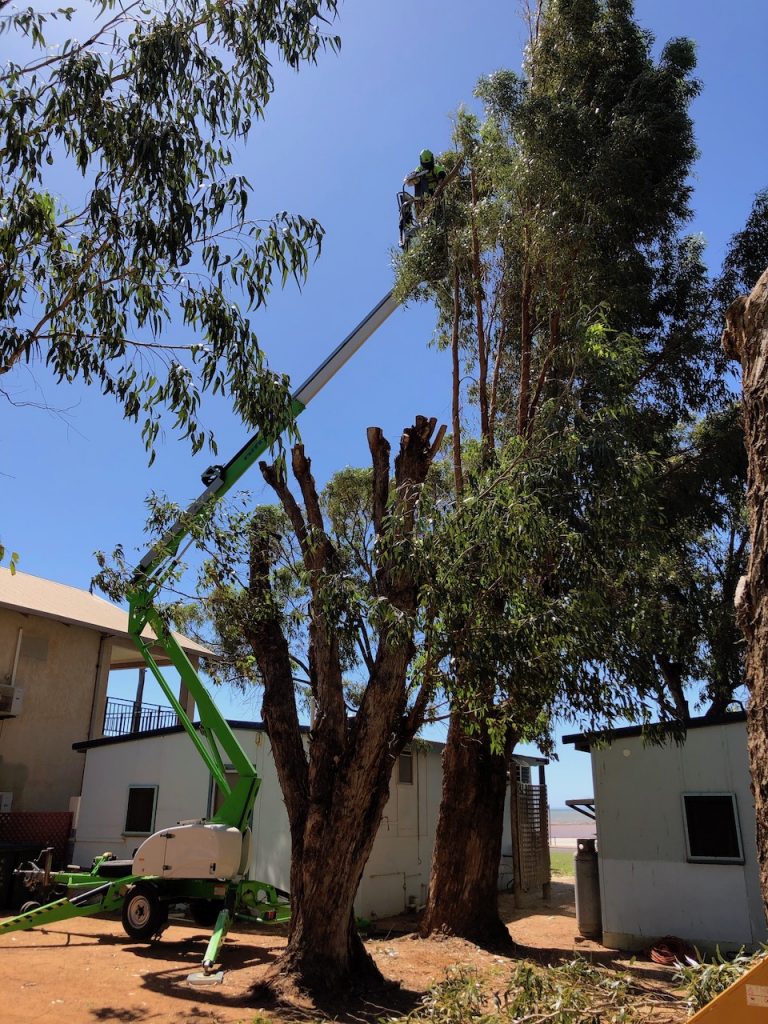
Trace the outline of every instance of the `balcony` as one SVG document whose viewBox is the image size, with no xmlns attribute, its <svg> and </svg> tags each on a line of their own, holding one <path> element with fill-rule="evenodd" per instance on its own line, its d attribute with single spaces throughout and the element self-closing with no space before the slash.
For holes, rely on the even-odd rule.
<svg viewBox="0 0 768 1024">
<path fill-rule="evenodd" d="M 141 703 L 125 699 L 107 697 L 103 729 L 104 737 L 113 737 L 145 732 L 152 730 L 176 726 L 178 722 L 177 715 L 173 708 L 166 706 Z"/>
</svg>

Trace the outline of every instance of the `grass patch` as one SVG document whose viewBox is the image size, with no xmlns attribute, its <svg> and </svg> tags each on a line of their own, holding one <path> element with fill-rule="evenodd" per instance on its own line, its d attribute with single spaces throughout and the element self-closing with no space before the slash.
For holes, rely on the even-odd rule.
<svg viewBox="0 0 768 1024">
<path fill-rule="evenodd" d="M 550 856 L 551 872 L 552 876 L 574 876 L 574 851 L 566 850 L 550 850 Z"/>
</svg>

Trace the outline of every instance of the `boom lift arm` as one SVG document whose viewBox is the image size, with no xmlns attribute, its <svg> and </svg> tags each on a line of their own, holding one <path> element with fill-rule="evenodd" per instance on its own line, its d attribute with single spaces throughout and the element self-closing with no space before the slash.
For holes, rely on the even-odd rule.
<svg viewBox="0 0 768 1024">
<path fill-rule="evenodd" d="M 259 432 L 248 441 L 226 465 L 211 467 L 202 478 L 207 487 L 141 560 L 132 578 L 129 593 L 129 633 L 226 799 L 211 822 L 245 831 L 260 782 L 251 761 L 206 690 L 191 662 L 154 606 L 154 601 L 163 584 L 178 564 L 194 522 L 225 496 L 251 466 L 277 439 L 281 430 L 272 435 Z M 290 418 L 295 419 L 318 393 L 399 305 L 391 290 L 292 395 Z M 152 646 L 158 646 L 166 653 L 198 707 L 201 729 L 197 730 L 152 656 Z M 231 787 L 226 777 L 225 764 L 237 774 L 237 781 Z M 144 639 L 141 634 L 148 625 L 154 633 L 157 641 Z"/>
</svg>

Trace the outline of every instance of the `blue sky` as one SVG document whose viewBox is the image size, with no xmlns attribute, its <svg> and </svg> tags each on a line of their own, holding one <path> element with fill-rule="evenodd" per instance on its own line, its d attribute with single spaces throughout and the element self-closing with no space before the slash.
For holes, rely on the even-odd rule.
<svg viewBox="0 0 768 1024">
<path fill-rule="evenodd" d="M 253 212 L 264 217 L 282 208 L 317 217 L 328 230 L 323 252 L 301 294 L 294 287 L 276 295 L 256 322 L 271 365 L 300 382 L 391 286 L 391 250 L 397 235 L 395 192 L 424 145 L 438 151 L 450 143 L 451 115 L 461 103 L 471 104 L 476 79 L 501 67 L 519 68 L 525 31 L 511 0 L 420 2 L 359 0 L 341 5 L 337 29 L 342 37 L 342 52 L 296 74 L 278 68 L 277 89 L 264 121 L 238 153 L 238 168 L 254 185 Z M 95 569 L 92 551 L 122 542 L 128 551 L 141 545 L 145 495 L 155 488 L 184 504 L 198 495 L 200 474 L 212 458 L 203 454 L 193 459 L 186 446 L 165 432 L 155 464 L 148 469 L 137 428 L 123 422 L 114 404 L 82 387 L 56 388 L 41 366 L 18 370 L 12 382 L 16 399 L 50 404 L 58 413 L 0 402 L 0 540 L 21 553 L 21 570 L 85 588 Z M 768 183 L 768 147 L 757 111 L 768 86 L 765 57 L 768 40 L 768 7 L 763 0 L 637 0 L 637 20 L 655 34 L 659 46 L 671 36 L 688 35 L 696 41 L 703 91 L 692 107 L 701 154 L 693 177 L 695 218 L 690 229 L 705 236 L 710 267 L 717 269 L 729 236 L 743 225 L 755 192 Z M 366 426 L 380 425 L 393 442 L 417 412 L 448 420 L 450 409 L 448 360 L 429 347 L 433 322 L 427 307 L 400 309 L 317 399 L 301 419 L 301 433 L 320 483 L 342 466 L 367 463 Z M 588 758 L 567 748 L 549 774 L 553 807 L 591 792 Z M 225 459 L 242 445 L 244 430 L 224 404 L 209 402 L 206 413 Z M 227 711 L 240 717 L 258 712 L 226 698 Z M 257 498 L 262 494 L 257 473 L 246 482 Z M 62 193 L 71 184 L 61 175 Z"/>
</svg>

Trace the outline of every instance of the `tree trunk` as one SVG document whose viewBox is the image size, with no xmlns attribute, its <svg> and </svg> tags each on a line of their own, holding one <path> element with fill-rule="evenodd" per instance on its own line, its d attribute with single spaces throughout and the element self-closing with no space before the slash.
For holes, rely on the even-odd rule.
<svg viewBox="0 0 768 1024">
<path fill-rule="evenodd" d="M 486 727 L 482 724 L 476 734 L 466 735 L 460 715 L 454 711 L 451 717 L 448 736 L 444 752 L 442 797 L 432 862 L 428 902 L 420 930 L 423 937 L 439 931 L 459 936 L 482 946 L 499 949 L 510 948 L 512 943 L 509 933 L 498 914 L 498 879 L 501 851 L 509 756 L 512 745 L 510 738 L 504 753 L 492 754 Z"/>
<path fill-rule="evenodd" d="M 479 238 L 475 216 L 477 201 L 476 180 L 474 170 L 471 170 L 470 177 L 472 209 L 471 222 L 472 246 L 472 284 L 475 308 L 477 335 L 478 359 L 478 402 L 480 414 L 480 431 L 485 457 L 489 455 L 488 441 L 489 433 L 488 392 L 488 356 L 483 307 L 483 292 L 482 269 Z"/>
<path fill-rule="evenodd" d="M 464 487 L 462 463 L 461 430 L 461 381 L 459 343 L 460 339 L 460 282 L 458 270 L 454 268 L 453 283 L 453 311 L 451 348 L 452 358 L 452 443 L 454 484 L 457 500 L 462 500 Z"/>
<path fill-rule="evenodd" d="M 279 498 L 299 543 L 311 597 L 309 621 L 309 679 L 317 710 L 307 749 L 300 729 L 290 655 L 283 616 L 272 589 L 274 535 L 254 528 L 249 579 L 249 600 L 258 613 L 247 616 L 244 628 L 264 685 L 263 714 L 290 823 L 291 839 L 291 918 L 288 945 L 267 976 L 267 985 L 289 995 L 297 988 L 320 995 L 351 989 L 361 991 L 381 986 L 383 978 L 356 931 L 353 903 L 387 803 L 392 765 L 421 724 L 428 696 L 424 688 L 409 702 L 407 670 L 415 649 L 413 638 L 399 623 L 415 619 L 420 581 L 418 560 L 408 556 L 415 527 L 420 489 L 442 441 L 444 426 L 435 433 L 436 420 L 420 417 L 403 432 L 393 480 L 390 475 L 390 447 L 379 428 L 369 428 L 368 439 L 373 463 L 372 518 L 376 535 L 386 541 L 376 567 L 376 595 L 394 611 L 394 623 L 381 622 L 367 686 L 354 716 L 346 716 L 338 626 L 328 599 L 327 582 L 337 570 L 339 556 L 325 528 L 320 500 L 303 446 L 295 445 L 290 463 L 302 493 L 303 509 L 291 493 L 282 466 L 260 464 L 263 476 Z M 388 544 L 397 555 L 390 559 Z"/>
<path fill-rule="evenodd" d="M 292 915 L 288 945 L 270 973 L 268 981 L 279 988 L 283 979 L 315 993 L 335 993 L 352 990 L 362 992 L 380 987 L 385 981 L 358 934 L 353 907 L 355 896 L 377 832 L 388 796 L 392 757 L 382 758 L 377 771 L 368 776 L 365 789 L 360 786 L 360 771 L 354 766 L 342 769 L 325 803 L 312 802 L 301 836 L 292 844 L 291 875 Z"/>
<path fill-rule="evenodd" d="M 768 269 L 761 277 L 750 296 L 737 299 L 728 310 L 723 341 L 725 353 L 742 364 L 745 441 L 749 465 L 747 500 L 751 546 L 746 575 L 741 578 L 736 595 L 737 619 L 747 641 L 746 682 L 749 692 L 747 719 L 748 744 L 753 796 L 755 804 L 757 848 L 764 905 L 768 908 L 768 449 L 765 444 L 768 433 Z"/>
<path fill-rule="evenodd" d="M 532 327 L 531 304 L 532 294 L 531 271 L 527 264 L 523 273 L 523 281 L 521 303 L 521 341 L 518 402 L 517 425 L 517 432 L 521 437 L 527 434 L 530 393 L 530 382 L 532 347 Z"/>
<path fill-rule="evenodd" d="M 685 695 L 683 685 L 684 667 L 681 663 L 672 661 L 667 654 L 661 653 L 656 656 L 657 663 L 668 692 L 672 699 L 675 715 L 680 721 L 687 723 L 690 719 L 690 710 Z"/>
</svg>

